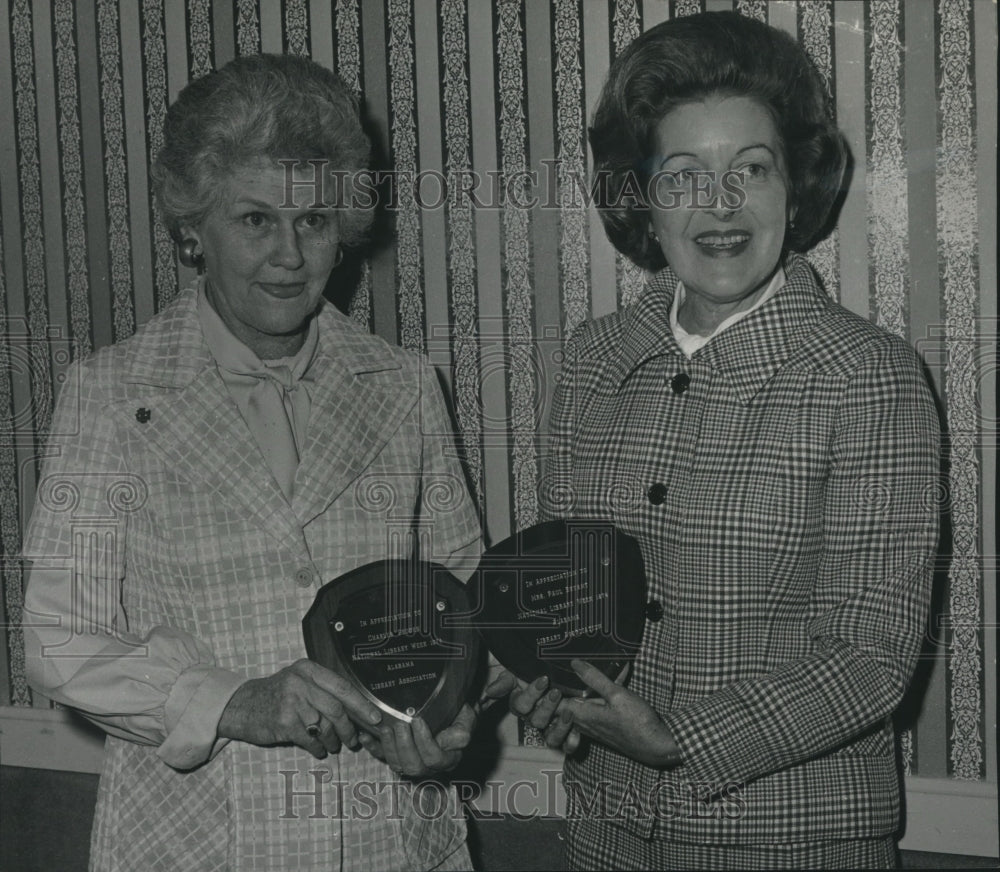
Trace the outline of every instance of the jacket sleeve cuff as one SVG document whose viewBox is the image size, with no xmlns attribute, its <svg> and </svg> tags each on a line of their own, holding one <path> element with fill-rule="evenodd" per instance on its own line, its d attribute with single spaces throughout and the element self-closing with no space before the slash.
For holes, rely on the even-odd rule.
<svg viewBox="0 0 1000 872">
<path fill-rule="evenodd" d="M 223 711 L 236 690 L 247 680 L 244 676 L 213 666 L 199 665 L 183 671 L 171 689 L 164 708 L 164 720 L 167 736 L 156 753 L 164 762 L 176 769 L 192 769 L 212 759 L 229 740 L 217 738 L 217 727 Z"/>
<path fill-rule="evenodd" d="M 708 730 L 704 724 L 697 724 L 675 712 L 663 718 L 672 734 L 679 751 L 679 761 L 668 770 L 672 776 L 688 783 L 690 791 L 702 798 L 710 797 L 719 789 L 720 780 L 711 776 L 717 775 L 716 769 L 704 758 L 710 749 L 702 739 Z"/>
</svg>

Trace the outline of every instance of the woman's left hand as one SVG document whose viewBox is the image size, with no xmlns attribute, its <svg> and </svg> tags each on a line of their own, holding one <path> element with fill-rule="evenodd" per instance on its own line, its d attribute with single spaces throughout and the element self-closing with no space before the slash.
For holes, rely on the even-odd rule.
<svg viewBox="0 0 1000 872">
<path fill-rule="evenodd" d="M 572 715 L 573 725 L 583 734 L 637 761 L 653 767 L 664 768 L 677 764 L 680 759 L 680 750 L 669 728 L 652 707 L 641 697 L 605 676 L 600 670 L 580 660 L 572 660 L 571 666 L 584 683 L 596 693 L 597 697 L 564 699 L 560 707 Z"/>
<path fill-rule="evenodd" d="M 416 718 L 408 724 L 402 722 L 384 723 L 373 730 L 378 735 L 371 735 L 363 731 L 359 735 L 361 743 L 369 753 L 386 763 L 396 774 L 416 778 L 447 771 L 455 767 L 461 759 L 462 750 L 468 745 L 476 723 L 475 713 L 469 705 L 464 705 L 452 723 L 434 736 L 422 718 Z"/>
</svg>

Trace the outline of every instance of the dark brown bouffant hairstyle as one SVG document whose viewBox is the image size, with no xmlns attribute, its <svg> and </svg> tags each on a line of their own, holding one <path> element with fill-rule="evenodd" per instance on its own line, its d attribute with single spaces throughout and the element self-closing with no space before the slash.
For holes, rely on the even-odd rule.
<svg viewBox="0 0 1000 872">
<path fill-rule="evenodd" d="M 834 123 L 825 84 L 802 48 L 788 34 L 733 12 L 716 12 L 678 18 L 660 24 L 636 38 L 612 64 L 589 129 L 595 174 L 606 186 L 600 211 L 607 235 L 616 248 L 641 267 L 655 271 L 666 265 L 661 249 L 649 235 L 649 212 L 646 202 L 622 195 L 626 190 L 647 190 L 655 148 L 654 135 L 658 123 L 677 106 L 715 95 L 752 97 L 769 110 L 783 147 L 790 180 L 790 201 L 796 208 L 795 224 L 786 230 L 785 248 L 806 251 L 825 227 L 840 190 L 847 158 L 846 142 Z"/>
<path fill-rule="evenodd" d="M 225 180 L 236 170 L 263 160 L 323 161 L 328 169 L 348 176 L 340 186 L 344 203 L 350 203 L 349 176 L 368 167 L 370 143 L 360 121 L 358 102 L 353 93 L 336 74 L 307 58 L 289 55 L 263 54 L 240 57 L 187 85 L 168 110 L 164 128 L 164 144 L 152 168 L 153 187 L 164 221 L 177 242 L 182 224 L 197 226 L 225 193 Z M 373 218 L 372 209 L 346 208 L 337 209 L 341 245 L 357 244 L 364 236 Z"/>
</svg>

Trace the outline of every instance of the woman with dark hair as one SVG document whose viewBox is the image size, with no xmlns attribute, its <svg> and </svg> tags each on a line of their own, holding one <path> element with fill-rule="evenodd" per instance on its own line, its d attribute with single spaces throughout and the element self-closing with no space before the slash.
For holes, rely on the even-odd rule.
<svg viewBox="0 0 1000 872">
<path fill-rule="evenodd" d="M 337 76 L 305 58 L 264 55 L 241 58 L 187 86 L 167 113 L 164 144 L 152 172 L 158 203 L 184 262 L 199 269 L 197 282 L 128 339 L 72 365 L 59 398 L 37 501 L 26 537 L 25 555 L 33 561 L 24 607 L 28 678 L 43 694 L 82 713 L 109 733 L 92 840 L 91 868 L 103 870 L 468 869 L 464 822 L 453 791 L 404 779 L 453 768 L 475 722 L 469 707 L 435 737 L 421 720 L 391 725 L 348 681 L 305 658 L 301 621 L 321 585 L 361 565 L 426 549 L 456 572 L 480 551 L 479 525 L 453 449 L 450 424 L 433 371 L 422 359 L 369 335 L 323 301 L 323 291 L 344 250 L 362 239 L 372 215 L 354 208 L 350 181 L 367 163 L 369 146 L 354 97 Z"/>
<path fill-rule="evenodd" d="M 596 173 L 605 173 L 609 198 L 601 212 L 610 240 L 635 262 L 656 272 L 634 306 L 581 327 L 569 341 L 552 411 L 553 446 L 546 483 L 549 515 L 610 519 L 641 544 L 650 595 L 643 644 L 626 683 L 614 683 L 586 663 L 574 663 L 593 696 L 560 700 L 541 680 L 513 694 L 510 705 L 557 746 L 587 736 L 582 752 L 567 757 L 568 855 L 573 868 L 716 869 L 783 868 L 883 868 L 893 866 L 901 800 L 891 717 L 912 675 L 927 617 L 937 524 L 934 495 L 939 437 L 935 409 L 917 357 L 907 344 L 830 301 L 803 256 L 827 224 L 844 168 L 846 148 L 830 118 L 823 83 L 796 42 L 776 29 L 732 13 L 710 13 L 668 21 L 639 36 L 613 63 L 590 129 Z"/>
</svg>

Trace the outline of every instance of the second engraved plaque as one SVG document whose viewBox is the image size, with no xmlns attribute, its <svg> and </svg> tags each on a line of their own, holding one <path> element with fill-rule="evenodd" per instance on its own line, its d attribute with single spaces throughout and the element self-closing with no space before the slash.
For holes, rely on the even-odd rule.
<svg viewBox="0 0 1000 872">
<path fill-rule="evenodd" d="M 585 695 L 587 689 L 569 665 L 576 658 L 587 661 L 614 679 L 639 651 L 645 621 L 646 585 L 641 553 L 637 541 L 604 521 L 558 520 L 533 526 L 488 549 L 478 568 L 481 601 L 474 618 L 488 647 L 500 663 L 525 682 L 547 674 L 551 685 L 570 695 Z"/>
</svg>

